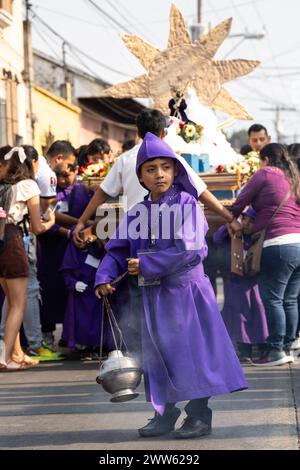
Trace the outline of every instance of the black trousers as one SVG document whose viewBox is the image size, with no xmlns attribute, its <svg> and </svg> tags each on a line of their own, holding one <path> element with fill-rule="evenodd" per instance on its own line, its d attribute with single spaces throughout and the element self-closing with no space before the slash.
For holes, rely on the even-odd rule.
<svg viewBox="0 0 300 470">
<path fill-rule="evenodd" d="M 205 419 L 207 415 L 208 405 L 208 401 L 210 397 L 206 397 L 204 398 L 194 399 L 189 401 L 185 407 L 184 409 L 188 417 L 192 417 L 197 418 L 204 420 Z M 176 405 L 176 403 L 169 403 L 166 405 L 165 412 L 166 414 L 171 413 L 174 408 Z"/>
</svg>

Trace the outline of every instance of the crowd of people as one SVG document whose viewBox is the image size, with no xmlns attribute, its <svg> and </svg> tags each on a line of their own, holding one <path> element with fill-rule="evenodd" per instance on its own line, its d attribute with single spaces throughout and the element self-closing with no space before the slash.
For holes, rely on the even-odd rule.
<svg viewBox="0 0 300 470">
<path fill-rule="evenodd" d="M 108 295 L 130 350 L 143 364 L 147 400 L 152 402 L 156 414 L 149 424 L 139 430 L 141 436 L 148 437 L 173 432 L 176 438 L 200 437 L 211 432 L 211 410 L 207 407 L 210 396 L 243 389 L 247 387 L 236 353 L 241 361 L 258 366 L 278 366 L 292 362 L 299 345 L 300 243 L 300 143 L 287 146 L 272 142 L 265 127 L 256 123 L 249 128 L 247 147 L 242 152 L 253 150 L 259 152 L 260 168 L 243 187 L 229 210 L 224 207 L 182 157 L 176 155 L 164 141 L 166 118 L 159 110 L 143 110 L 137 118 L 137 132 L 141 142 L 129 141 L 123 144 L 123 152 L 115 161 L 108 143 L 102 139 L 96 139 L 76 150 L 68 141 L 55 141 L 44 156 L 40 156 L 32 146 L 0 147 L 0 280 L 3 300 L 0 335 L 0 372 L 16 371 L 35 366 L 41 361 L 62 360 L 67 347 L 75 356 L 89 360 L 98 358 L 101 332 L 106 352 L 114 348 L 109 328 L 102 331 L 103 297 Z M 121 221 L 119 231 L 104 247 L 103 239 L 83 240 L 82 231 L 93 224 L 98 207 L 121 194 L 126 197 L 127 213 Z M 266 229 L 259 275 L 251 277 L 239 276 L 230 272 L 231 242 L 233 235 L 242 233 L 245 253 L 251 244 L 251 235 Z M 204 271 L 203 264 L 207 254 L 207 223 L 197 200 L 221 217 L 224 224 L 213 235 L 208 245 L 221 252 L 222 263 L 215 266 L 214 272 L 224 274 L 224 305 L 220 315 L 212 286 Z M 149 215 L 154 205 L 174 207 L 181 214 L 189 206 L 187 217 L 194 239 L 174 229 L 167 240 L 161 236 L 161 219 L 156 220 L 155 233 Z M 78 169 L 92 162 L 101 162 L 111 166 L 111 170 L 95 192 L 77 179 Z M 141 225 L 148 228 L 146 239 L 131 237 L 127 226 L 135 219 L 139 203 L 146 211 Z M 181 411 L 174 405 L 181 400 L 190 400 L 185 409 L 188 417 L 180 429 L 173 431 Z M 54 334 L 57 324 L 63 324 L 62 335 L 57 345 Z M 129 274 L 115 287 L 111 282 L 125 272 Z"/>
</svg>

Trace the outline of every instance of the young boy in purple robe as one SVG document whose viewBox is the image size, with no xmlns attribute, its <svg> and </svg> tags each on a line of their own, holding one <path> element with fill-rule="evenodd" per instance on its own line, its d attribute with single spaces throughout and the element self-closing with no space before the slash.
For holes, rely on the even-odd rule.
<svg viewBox="0 0 300 470">
<path fill-rule="evenodd" d="M 62 338 L 67 344 L 72 351 L 76 350 L 76 346 L 81 345 L 86 347 L 85 353 L 89 352 L 88 357 L 93 358 L 94 354 L 100 343 L 100 336 L 102 312 L 102 301 L 95 297 L 93 286 L 96 272 L 103 254 L 104 250 L 100 248 L 96 242 L 89 244 L 83 249 L 78 249 L 71 240 L 65 253 L 61 268 L 64 279 L 65 285 L 68 291 L 68 298 L 63 327 L 63 333 Z"/>
<path fill-rule="evenodd" d="M 253 350 L 253 345 L 258 345 L 258 349 L 263 353 L 266 347 L 265 343 L 268 336 L 268 332 L 267 321 L 264 307 L 260 295 L 256 276 L 252 277 L 239 276 L 231 272 L 229 280 L 224 284 L 224 305 L 221 313 L 228 332 L 233 342 L 237 344 L 240 362 L 251 362 Z M 244 245 L 244 250 L 247 251 L 250 243 L 250 236 L 256 215 L 255 211 L 250 206 L 242 215 L 242 221 Z M 213 234 L 213 240 L 215 244 L 221 247 L 230 254 L 231 252 L 231 238 L 226 223 Z"/>
<path fill-rule="evenodd" d="M 65 285 L 68 291 L 68 298 L 63 327 L 63 333 L 62 338 L 67 344 L 70 349 L 74 351 L 78 345 L 85 346 L 82 358 L 87 359 L 97 358 L 99 351 L 102 322 L 102 301 L 95 296 L 94 291 L 94 284 L 96 272 L 101 260 L 105 253 L 103 245 L 97 241 L 88 244 L 82 249 L 77 248 L 71 239 L 66 250 L 61 269 L 64 279 Z M 117 295 L 113 296 L 111 303 L 112 308 L 121 316 L 125 316 L 127 312 L 123 312 L 127 305 L 126 298 L 128 297 L 126 284 L 122 283 L 119 286 Z M 103 345 L 104 352 L 115 349 L 112 336 L 108 327 L 106 318 L 104 318 Z M 122 319 L 116 314 L 120 323 L 122 323 Z"/>
<path fill-rule="evenodd" d="M 212 412 L 207 406 L 209 397 L 248 388 L 243 373 L 219 311 L 211 284 L 204 272 L 202 263 L 207 253 L 205 235 L 208 229 L 204 214 L 197 201 L 197 192 L 185 170 L 170 147 L 151 133 L 147 133 L 138 154 L 136 170 L 141 183 L 149 192 L 144 201 L 132 208 L 123 219 L 115 235 L 106 245 L 107 253 L 98 269 L 95 283 L 96 295 L 103 296 L 114 292 L 111 281 L 124 271 L 138 276 L 143 295 L 142 330 L 142 342 L 144 381 L 147 401 L 151 401 L 156 413 L 148 424 L 139 430 L 139 434 L 144 437 L 157 436 L 172 432 L 175 438 L 191 438 L 206 435 L 211 432 Z M 185 408 L 187 416 L 181 428 L 173 430 L 181 412 L 175 402 L 189 400 Z"/>
</svg>

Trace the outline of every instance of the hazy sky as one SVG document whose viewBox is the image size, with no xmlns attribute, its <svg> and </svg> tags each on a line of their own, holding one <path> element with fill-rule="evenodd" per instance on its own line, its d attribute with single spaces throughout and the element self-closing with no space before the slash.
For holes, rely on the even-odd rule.
<svg viewBox="0 0 300 470">
<path fill-rule="evenodd" d="M 233 58 L 256 59 L 261 60 L 261 65 L 256 71 L 225 86 L 254 116 L 255 121 L 266 125 L 275 139 L 276 135 L 274 127 L 275 111 L 268 111 L 264 108 L 287 107 L 297 110 L 280 112 L 282 129 L 286 135 L 287 142 L 300 141 L 300 8 L 300 0 L 202 0 L 203 21 L 214 26 L 228 17 L 233 17 L 233 24 L 231 34 L 266 32 L 264 39 L 257 40 L 238 37 L 227 38 L 217 53 L 216 58 Z M 166 48 L 169 28 L 168 19 L 171 0 L 93 0 L 97 5 L 115 20 L 119 25 L 113 23 L 86 0 L 32 0 L 33 10 L 59 34 L 97 61 L 116 71 L 112 71 L 75 51 L 67 50 L 67 62 L 112 83 L 125 81 L 145 72 L 137 59 L 127 50 L 119 36 L 121 32 L 136 34 L 163 50 Z M 33 46 L 57 58 L 61 58 L 61 41 L 47 30 L 39 21 L 34 19 Z M 182 11 L 189 26 L 196 21 L 197 7 L 197 0 L 175 0 L 174 2 Z M 244 127 L 248 128 L 252 121 L 239 121 L 231 130 Z"/>
</svg>

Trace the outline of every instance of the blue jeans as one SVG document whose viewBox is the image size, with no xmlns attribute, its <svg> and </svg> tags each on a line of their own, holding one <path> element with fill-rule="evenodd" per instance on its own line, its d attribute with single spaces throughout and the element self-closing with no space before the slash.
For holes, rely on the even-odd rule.
<svg viewBox="0 0 300 470">
<path fill-rule="evenodd" d="M 263 249 L 262 257 L 261 272 L 258 278 L 259 289 L 266 312 L 269 331 L 269 335 L 268 342 L 271 348 L 279 350 L 285 349 L 289 349 L 296 336 L 298 320 L 299 315 L 298 310 L 297 298 L 300 292 L 300 244 L 287 244 L 267 247 Z"/>
<path fill-rule="evenodd" d="M 33 349 L 38 349 L 41 345 L 42 338 L 40 320 L 40 290 L 37 278 L 37 271 L 35 263 L 29 263 L 29 275 L 27 293 L 27 301 L 24 313 L 23 323 L 25 334 L 29 347 Z M 2 308 L 1 326 L 0 329 L 0 338 L 4 336 L 7 312 L 7 303 L 6 298 Z"/>
</svg>

